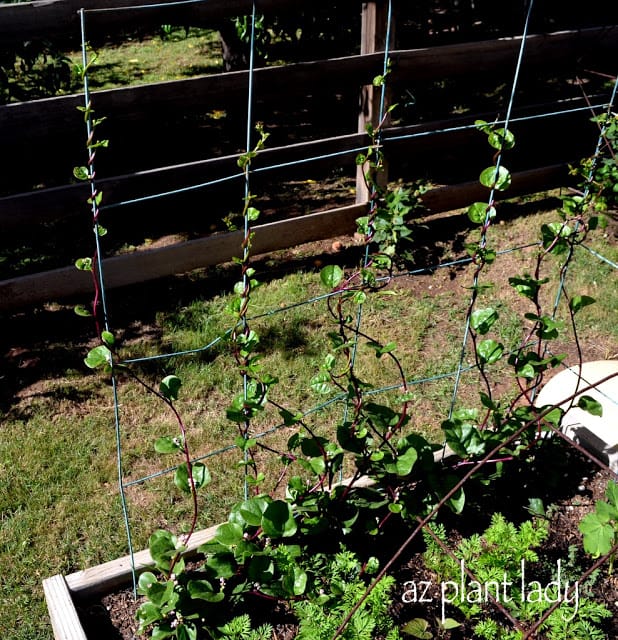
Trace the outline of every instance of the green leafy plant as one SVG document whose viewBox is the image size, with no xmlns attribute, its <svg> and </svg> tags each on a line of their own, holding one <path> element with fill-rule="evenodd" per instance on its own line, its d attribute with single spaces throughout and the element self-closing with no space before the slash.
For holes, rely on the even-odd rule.
<svg viewBox="0 0 618 640">
<path fill-rule="evenodd" d="M 401 412 L 363 399 L 362 392 L 369 387 L 357 378 L 351 353 L 355 339 L 344 311 L 345 303 L 361 304 L 365 290 L 379 289 L 378 269 L 391 270 L 399 237 L 408 235 L 403 226 L 406 195 L 398 190 L 390 203 L 388 232 L 377 221 L 386 219 L 375 215 L 359 223 L 369 242 L 375 239 L 379 253 L 348 279 L 339 267 L 328 267 L 320 274 L 324 285 L 335 291 L 337 331 L 332 333 L 332 351 L 312 385 L 318 393 L 343 388 L 357 405 L 351 420 L 338 426 L 335 441 L 319 435 L 297 413 L 278 406 L 284 424 L 298 427 L 281 458 L 287 466 L 296 466 L 312 479 L 308 482 L 299 475 L 290 475 L 284 499 L 276 499 L 258 489 L 265 479 L 256 466 L 255 452 L 262 444 L 252 436 L 252 422 L 269 403 L 269 388 L 278 381 L 262 370 L 259 353 L 260 337 L 251 327 L 247 315 L 252 296 L 259 285 L 249 264 L 252 234 L 250 226 L 260 215 L 248 194 L 242 218 L 247 221 L 242 257 L 238 259 L 242 277 L 234 288 L 236 296 L 227 309 L 235 322 L 229 340 L 243 384 L 243 392 L 234 397 L 225 414 L 240 429 L 236 444 L 243 454 L 243 466 L 252 473 L 246 477 L 255 494 L 234 505 L 227 522 L 219 526 L 212 541 L 199 548 L 205 559 L 197 577 L 185 573 L 179 543 L 170 533 L 159 532 L 151 538 L 150 551 L 156 566 L 140 583 L 140 593 L 147 598 L 138 615 L 142 632 L 149 629 L 153 637 L 191 637 L 202 629 L 215 636 L 215 629 L 233 631 L 221 617 L 225 602 L 230 611 L 238 610 L 249 599 L 262 598 L 290 603 L 299 618 L 299 634 L 308 638 L 329 628 L 334 632 L 341 623 L 341 616 L 347 616 L 345 637 L 370 637 L 378 629 L 385 629 L 391 639 L 398 636 L 386 616 L 391 577 L 376 583 L 364 603 L 359 601 L 368 587 L 362 578 L 376 562 L 369 558 L 362 564 L 344 548 L 331 559 L 313 548 L 334 533 L 333 541 L 356 532 L 378 534 L 389 517 L 398 513 L 411 518 L 428 507 L 422 500 L 402 494 L 413 470 L 421 480 L 424 470 L 434 465 L 433 447 L 418 435 L 401 436 L 408 419 L 405 409 Z M 176 484 L 193 495 L 209 478 L 206 468 L 186 461 L 176 472 Z M 154 447 L 161 453 L 186 452 L 185 431 L 178 436 L 160 438 Z M 336 484 L 346 450 L 356 456 L 357 470 L 349 484 Z M 179 394 L 180 378 L 168 375 L 161 384 L 159 393 L 170 406 Z M 388 357 L 402 374 L 392 344 L 382 344 L 364 335 L 376 358 Z M 385 488 L 354 490 L 354 484 L 364 473 L 374 476 Z M 239 166 L 246 171 L 267 137 L 262 131 L 256 148 L 239 158 Z M 437 501 L 444 489 L 429 482 Z"/>
<path fill-rule="evenodd" d="M 606 488 L 606 501 L 597 501 L 593 512 L 585 516 L 580 523 L 579 527 L 583 535 L 584 550 L 594 558 L 609 554 L 618 542 L 618 486 L 615 481 L 610 480 Z M 612 571 L 616 553 L 612 552 L 608 570 L 611 575 Z"/>
<path fill-rule="evenodd" d="M 400 630 L 404 633 L 420 640 L 430 640 L 435 637 L 430 624 L 425 618 L 414 618 L 405 624 Z M 438 617 L 434 620 L 437 633 L 437 637 L 441 638 L 449 631 L 457 628 L 461 626 L 458 622 L 450 618 L 442 619 Z"/>
<path fill-rule="evenodd" d="M 591 201 L 594 209 L 599 212 L 605 212 L 609 208 L 615 207 L 618 202 L 618 164 L 616 160 L 616 150 L 618 146 L 618 116 L 614 113 L 607 113 L 594 117 L 593 121 L 598 125 L 602 133 L 602 144 L 597 154 L 582 161 L 579 166 L 571 169 L 571 173 L 582 178 L 581 192 L 565 198 L 565 205 L 571 207 L 578 207 L 582 201 Z"/>
<path fill-rule="evenodd" d="M 368 216 L 357 218 L 357 232 L 373 249 L 371 261 L 365 266 L 390 272 L 397 266 L 402 266 L 413 261 L 411 248 L 412 230 L 409 223 L 414 215 L 418 216 L 423 210 L 421 198 L 427 189 L 426 185 L 420 182 L 411 188 L 396 187 L 392 189 L 383 184 L 381 177 L 384 165 L 384 154 L 380 140 L 387 118 L 397 105 L 391 105 L 385 112 L 380 123 L 376 126 L 370 123 L 365 127 L 371 142 L 366 151 L 357 155 L 356 164 L 363 169 L 363 175 L 370 197 Z M 374 80 L 374 86 L 378 87 L 384 85 L 391 69 L 388 63 L 386 75 L 377 76 Z M 370 284 L 375 284 L 373 270 L 369 267 L 364 274 Z"/>
<path fill-rule="evenodd" d="M 548 525 L 545 519 L 526 521 L 516 526 L 497 513 L 492 516 L 491 523 L 485 531 L 460 540 L 452 553 L 446 552 L 448 541 L 444 527 L 435 524 L 424 536 L 427 547 L 423 557 L 428 568 L 435 572 L 442 587 L 442 605 L 444 614 L 445 604 L 452 605 L 473 622 L 476 636 L 488 640 L 515 640 L 522 637 L 522 632 L 504 626 L 488 615 L 491 603 L 498 603 L 522 623 L 533 622 L 550 609 L 554 603 L 559 602 L 559 607 L 552 611 L 540 627 L 552 639 L 569 637 L 583 640 L 588 637 L 605 638 L 605 634 L 598 625 L 606 617 L 611 615 L 607 608 L 579 595 L 579 583 L 570 584 L 563 574 L 560 561 L 550 581 L 543 585 L 539 578 L 539 550 L 548 536 Z M 573 586 L 576 594 L 571 593 Z"/>
<path fill-rule="evenodd" d="M 55 96 L 63 93 L 67 93 L 73 89 L 75 80 L 72 62 L 54 43 L 48 40 L 35 39 L 17 43 L 11 47 L 5 46 L 0 49 L 0 104 L 38 99 Z"/>
<path fill-rule="evenodd" d="M 263 370 L 260 360 L 260 337 L 249 324 L 248 309 L 259 284 L 250 265 L 251 225 L 260 215 L 247 195 L 243 215 L 246 222 L 242 257 L 237 260 L 242 272 L 228 310 L 235 322 L 229 340 L 243 384 L 243 392 L 234 397 L 225 414 L 240 430 L 236 440 L 253 494 L 233 506 L 227 521 L 219 526 L 212 541 L 199 548 L 205 560 L 195 574 L 186 573 L 182 558 L 182 544 L 169 532 L 159 532 L 151 538 L 151 552 L 155 565 L 140 584 L 140 593 L 148 598 L 140 609 L 140 629 L 157 637 L 192 637 L 196 634 L 256 633 L 242 616 L 246 605 L 257 598 L 282 603 L 298 616 L 300 637 L 373 637 L 377 629 L 394 640 L 401 633 L 388 621 L 385 591 L 392 587 L 392 579 L 380 572 L 369 586 L 358 568 L 375 564 L 368 557 L 360 563 L 341 542 L 359 536 L 381 536 L 394 518 L 413 524 L 445 504 L 458 514 L 464 509 L 465 498 L 461 476 L 437 465 L 433 454 L 441 447 L 408 430 L 410 394 L 394 342 L 381 342 L 362 332 L 356 319 L 369 294 L 380 294 L 393 271 L 402 241 L 410 237 L 404 218 L 410 210 L 404 192 L 385 193 L 375 183 L 369 215 L 357 221 L 368 249 L 361 267 L 348 273 L 336 264 L 324 268 L 319 277 L 329 291 L 328 308 L 335 327 L 330 334 L 330 348 L 310 386 L 319 395 L 341 394 L 349 408 L 331 434 L 319 435 L 302 414 L 272 402 L 269 391 L 278 381 Z M 507 357 L 520 382 L 521 394 L 505 408 L 493 398 L 487 371 L 508 354 L 505 346 L 492 334 L 500 317 L 494 307 L 475 308 L 478 289 L 474 290 L 469 317 L 476 364 L 487 387 L 480 395 L 482 409 L 456 409 L 443 425 L 447 442 L 464 461 L 478 460 L 500 449 L 503 456 L 516 456 L 537 442 L 539 428 L 557 427 L 562 413 L 554 408 L 533 408 L 530 397 L 546 370 L 560 363 L 561 356 L 545 355 L 541 346 L 529 347 L 533 337 L 542 345 L 560 335 L 563 323 L 543 312 L 540 291 L 546 283 L 537 266 L 535 273 L 512 277 L 511 285 L 533 304 L 534 312 L 526 316 L 532 325 L 521 347 Z M 536 562 L 536 550 L 547 534 L 545 521 L 525 523 L 518 528 L 496 515 L 486 534 L 465 540 L 459 546 L 460 562 L 441 553 L 427 556 L 429 565 L 445 578 L 461 569 L 461 560 L 469 563 L 478 581 L 495 582 L 520 570 L 522 562 Z M 266 478 L 259 470 L 255 453 L 262 446 L 252 431 L 253 421 L 271 404 L 277 408 L 285 426 L 297 428 L 280 456 L 289 476 L 283 499 L 262 490 Z M 363 346 L 391 365 L 400 379 L 401 393 L 393 407 L 377 403 L 368 394 L 373 386 L 357 374 L 356 354 Z M 583 234 L 561 224 L 543 228 L 538 263 L 551 254 L 570 250 Z M 186 460 L 176 471 L 176 485 L 196 498 L 196 490 L 209 480 L 207 470 Z M 163 453 L 187 453 L 185 431 L 157 440 L 156 449 Z M 181 381 L 173 375 L 164 379 L 158 392 L 171 407 L 177 398 Z M 476 631 L 483 637 L 519 637 L 499 625 L 485 624 Z M 495 258 L 483 239 L 473 250 L 480 269 Z M 372 150 L 363 157 L 370 185 L 382 162 Z M 531 620 L 546 610 L 525 600 L 514 612 Z M 584 605 L 576 624 L 595 624 L 603 612 Z M 246 171 L 266 139 L 262 131 L 257 147 L 239 158 L 239 166 Z M 481 603 L 464 601 L 460 607 L 465 616 L 476 618 L 483 610 Z M 346 455 L 355 461 L 351 477 L 344 483 L 338 481 Z M 401 632 L 426 638 L 429 632 L 419 623 L 402 628 Z M 569 299 L 571 318 L 589 302 L 577 296 Z M 339 541 L 341 550 L 320 551 L 324 541 Z M 108 365 L 108 353 L 100 349 L 90 357 Z M 437 627 L 440 634 L 457 622 L 444 618 Z M 552 613 L 544 624 L 550 630 L 557 628 Z M 484 229 L 491 220 L 491 210 L 485 207 Z M 490 139 L 513 142 L 504 132 Z M 356 486 L 363 476 L 371 479 L 370 485 Z"/>
<path fill-rule="evenodd" d="M 273 629 L 271 625 L 267 624 L 260 625 L 257 629 L 251 629 L 251 622 L 250 618 L 246 613 L 233 619 L 228 623 L 219 628 L 223 638 L 230 640 L 271 640 L 273 633 Z"/>
<path fill-rule="evenodd" d="M 350 614 L 351 607 L 365 594 L 367 583 L 361 579 L 361 565 L 350 552 L 341 552 L 330 558 L 323 558 L 324 571 L 318 598 L 313 601 L 308 600 L 295 603 L 293 608 L 299 619 L 298 640 L 331 640 L 344 618 Z M 385 577 L 380 581 L 360 608 L 352 614 L 348 625 L 340 637 L 351 640 L 372 640 L 379 634 L 383 634 L 390 640 L 399 638 L 398 632 L 390 616 L 389 608 L 392 602 L 391 592 L 395 582 L 392 577 Z"/>
<path fill-rule="evenodd" d="M 345 55 L 344 51 L 352 49 L 356 44 L 356 31 L 360 25 L 350 24 L 349 15 L 343 6 L 331 5 L 327 7 L 312 6 L 309 11 L 300 6 L 292 13 L 256 15 L 255 20 L 254 45 L 254 54 L 260 62 L 266 62 L 283 60 L 294 62 L 306 57 L 308 51 L 318 48 L 328 57 Z M 243 15 L 232 19 L 234 42 L 226 30 L 226 46 L 235 50 L 239 42 L 242 49 L 242 62 L 246 65 L 248 61 L 249 46 L 251 38 L 251 16 Z"/>
</svg>

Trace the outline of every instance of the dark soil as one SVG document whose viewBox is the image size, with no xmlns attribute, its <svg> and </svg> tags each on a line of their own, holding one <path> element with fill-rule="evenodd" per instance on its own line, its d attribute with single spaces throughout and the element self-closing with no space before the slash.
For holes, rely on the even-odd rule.
<svg viewBox="0 0 618 640">
<path fill-rule="evenodd" d="M 480 500 L 465 508 L 463 518 L 451 518 L 452 528 L 448 537 L 454 546 L 461 538 L 486 529 L 493 512 L 500 512 L 509 520 L 516 523 L 531 517 L 522 500 L 525 496 L 542 498 L 550 520 L 550 536 L 539 553 L 541 565 L 554 571 L 558 560 L 564 565 L 569 557 L 574 557 L 577 564 L 576 581 L 593 564 L 593 560 L 583 552 L 581 535 L 578 526 L 582 518 L 594 509 L 595 500 L 604 500 L 608 480 L 615 477 L 610 471 L 598 469 L 597 465 L 575 451 L 551 447 L 549 453 L 564 456 L 557 466 L 542 457 L 531 468 L 518 463 L 484 494 L 474 496 Z M 403 623 L 414 618 L 422 618 L 432 622 L 442 616 L 442 597 L 436 576 L 424 566 L 422 555 L 416 554 L 401 569 L 397 575 L 397 583 L 402 586 L 407 581 L 427 581 L 431 584 L 427 597 L 432 602 L 425 604 L 405 604 L 396 600 L 395 614 Z M 610 612 L 614 613 L 618 604 L 618 576 L 608 574 L 607 563 L 600 570 L 587 596 L 596 603 L 605 605 Z M 439 636 L 451 640 L 466 640 L 473 637 L 472 626 L 455 607 L 446 605 L 444 615 L 461 623 L 461 627 Z M 603 629 L 608 639 L 618 638 L 618 615 L 607 618 Z M 509 627 L 509 623 L 496 607 L 488 606 L 487 616 Z M 535 576 L 543 585 L 555 578 L 545 573 L 535 565 L 530 567 L 541 571 Z M 546 637 L 541 634 L 530 636 L 538 639 Z M 434 623 L 434 634 L 438 631 Z M 581 594 L 586 590 L 582 585 Z"/>
<path fill-rule="evenodd" d="M 558 441 L 543 441 L 534 460 L 519 460 L 509 463 L 503 476 L 487 486 L 471 479 L 466 486 L 467 505 L 462 516 L 441 512 L 441 520 L 450 532 L 449 537 L 453 542 L 485 529 L 493 513 L 500 512 L 510 521 L 517 523 L 532 517 L 525 507 L 529 498 L 542 498 L 550 521 L 550 536 L 540 553 L 543 565 L 555 568 L 557 559 L 565 563 L 569 557 L 575 558 L 577 573 L 572 581 L 578 580 L 594 562 L 582 551 L 582 539 L 578 527 L 582 518 L 593 509 L 596 500 L 603 500 L 608 480 L 614 476 L 572 448 Z M 443 614 L 439 580 L 423 565 L 422 542 L 419 536 L 402 555 L 404 559 L 393 572 L 396 582 L 392 615 L 401 626 L 413 618 L 423 618 L 433 625 L 434 638 L 438 630 L 433 622 Z M 132 640 L 137 637 L 135 615 L 140 599 L 135 602 L 131 588 L 104 596 L 99 601 L 84 603 L 80 608 L 80 615 L 90 640 Z M 588 596 L 595 602 L 604 605 L 613 613 L 618 605 L 618 576 L 608 574 L 606 563 L 599 571 Z M 400 547 L 410 531 L 398 527 L 386 533 L 384 539 L 368 541 L 373 555 L 378 546 L 382 564 Z M 282 606 L 266 613 L 266 618 L 275 628 L 274 640 L 293 640 L 297 631 Z M 464 640 L 473 637 L 472 626 L 456 608 L 446 605 L 445 615 L 462 623 L 460 627 L 443 633 L 440 637 L 446 640 Z M 422 605 L 403 601 L 407 581 L 425 582 L 429 585 Z M 618 615 L 605 620 L 603 628 L 607 638 L 618 638 Z M 486 615 L 504 624 L 509 624 L 498 610 L 490 606 Z"/>
</svg>

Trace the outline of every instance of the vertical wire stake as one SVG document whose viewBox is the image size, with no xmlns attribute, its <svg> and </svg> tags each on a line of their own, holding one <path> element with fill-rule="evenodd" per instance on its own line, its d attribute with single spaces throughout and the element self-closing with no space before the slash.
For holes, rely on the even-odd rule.
<svg viewBox="0 0 618 640">
<path fill-rule="evenodd" d="M 392 0 L 388 0 L 387 11 L 386 31 L 385 40 L 383 62 L 383 76 L 385 80 L 382 84 L 381 89 L 378 122 L 382 123 L 385 117 L 386 101 L 386 80 L 388 72 L 392 23 Z M 356 362 L 358 350 L 358 336 L 363 318 L 363 304 L 362 302 L 357 305 L 354 333 L 355 337 L 352 347 L 350 362 L 350 366 L 353 368 Z M 376 184 L 371 184 L 371 190 L 369 200 L 371 209 L 369 216 L 375 211 L 377 192 Z M 366 243 L 363 260 L 363 265 L 366 269 L 370 261 L 369 246 Z M 377 132 L 377 136 L 375 141 L 377 149 L 381 149 L 382 141 L 382 128 L 380 127 Z M 344 409 L 344 421 L 347 421 L 349 413 L 349 402 L 346 402 Z M 339 480 L 343 481 L 343 467 L 339 472 Z"/>
<path fill-rule="evenodd" d="M 469 305 L 459 359 L 449 411 L 449 419 L 451 418 L 456 404 L 463 368 L 468 340 L 470 333 L 472 311 L 476 301 L 478 293 L 479 268 L 474 275 L 471 299 Z M 504 129 L 507 133 L 515 98 L 515 95 L 523 60 L 523 55 L 525 50 L 531 15 L 535 0 L 530 0 L 527 10 L 514 76 L 511 88 L 511 92 L 504 121 Z M 488 207 L 479 246 L 485 248 L 487 240 L 487 232 L 491 222 L 490 209 L 494 201 L 496 186 L 492 186 L 488 200 Z M 502 161 L 502 149 L 500 149 L 496 159 L 495 168 L 495 174 L 497 177 Z"/>
<path fill-rule="evenodd" d="M 246 136 L 246 152 L 251 151 L 251 139 L 253 112 L 253 106 L 255 50 L 255 40 L 256 4 L 254 0 L 252 4 L 248 82 Z M 249 238 L 251 233 L 248 212 L 248 207 L 250 196 L 250 163 L 247 163 L 244 169 L 244 200 L 245 204 L 244 229 L 245 245 L 243 249 L 243 262 L 248 259 L 250 248 Z M 244 482 L 243 487 L 244 499 L 248 500 L 248 472 L 249 452 L 246 446 L 243 453 L 244 463 Z M 243 374 L 243 393 L 246 401 L 248 395 L 248 374 L 245 370 Z M 250 279 L 244 269 L 243 274 L 243 288 L 246 292 L 250 285 Z M 243 329 L 247 329 L 247 318 L 244 314 L 242 319 Z M 249 439 L 248 422 L 244 435 L 245 440 Z"/>
<path fill-rule="evenodd" d="M 89 64 L 86 40 L 86 26 L 85 11 L 83 8 L 79 10 L 80 22 L 83 84 L 84 98 L 84 118 L 86 126 L 88 159 L 88 171 L 90 187 L 90 201 L 92 214 L 93 230 L 95 238 L 96 258 L 93 262 L 93 268 L 97 270 L 94 278 L 95 296 L 93 310 L 98 334 L 100 329 L 97 319 L 97 306 L 100 298 L 104 329 L 109 332 L 108 311 L 103 274 L 102 256 L 98 220 L 99 216 L 98 193 L 96 186 L 94 161 L 95 157 L 94 134 L 95 125 L 92 116 L 93 110 L 90 96 L 88 70 Z M 121 432 L 117 381 L 113 364 L 113 354 L 111 354 L 112 362 L 112 371 L 111 376 L 114 411 L 114 417 L 116 448 L 117 476 L 118 486 L 130 560 L 134 597 L 137 598 L 137 580 L 131 529 L 123 480 Z"/>
</svg>

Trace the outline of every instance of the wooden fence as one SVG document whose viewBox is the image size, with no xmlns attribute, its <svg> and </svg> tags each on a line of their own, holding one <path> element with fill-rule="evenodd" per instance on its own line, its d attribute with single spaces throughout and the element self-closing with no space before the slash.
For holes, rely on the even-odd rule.
<svg viewBox="0 0 618 640">
<path fill-rule="evenodd" d="M 110 33 L 119 28 L 134 25 L 155 27 L 166 24 L 201 26 L 209 27 L 224 17 L 251 14 L 252 0 L 215 0 L 172 3 L 167 7 L 157 0 L 145 0 L 138 2 L 134 0 L 35 0 L 31 2 L 0 5 L 0 42 L 18 42 L 32 38 L 74 35 L 78 33 L 80 24 L 78 13 L 81 9 L 110 9 L 98 15 L 89 27 L 89 33 Z M 257 13 L 292 12 L 298 9 L 298 3 L 287 0 L 255 0 Z M 311 0 L 314 7 L 328 7 L 332 5 L 331 0 Z M 351 10 L 358 8 L 359 0 L 347 0 Z M 156 5 L 145 10 L 148 5 Z"/>
<path fill-rule="evenodd" d="M 260 68 L 253 78 L 260 100 L 267 104 L 278 99 L 283 86 L 287 95 L 304 95 L 309 87 L 320 86 L 322 90 L 363 89 L 366 108 L 359 117 L 358 132 L 270 148 L 260 153 L 253 165 L 256 171 L 282 178 L 300 161 L 313 160 L 312 165 L 353 167 L 356 151 L 368 143 L 363 126 L 376 117 L 371 82 L 383 69 L 383 2 L 350 3 L 350 7 L 362 5 L 363 21 L 361 55 Z M 588 97 L 520 107 L 514 114 L 513 126 L 521 143 L 509 157 L 509 167 L 516 171 L 508 197 L 551 188 L 565 183 L 567 164 L 593 151 L 595 130 L 587 106 Z M 231 104 L 245 97 L 250 79 L 247 70 L 142 86 L 94 92 L 93 101 L 97 113 L 127 126 L 172 111 L 197 112 Z M 391 51 L 389 83 L 403 85 L 440 78 L 470 78 L 512 73 L 522 40 L 515 37 L 429 48 Z M 6 158 L 25 148 L 36 151 L 38 163 L 52 162 L 59 141 L 67 149 L 83 147 L 83 121 L 76 108 L 84 98 L 78 95 L 0 106 L 0 133 Z M 238 253 L 239 238 L 233 233 L 202 238 L 170 247 L 108 258 L 105 262 L 106 287 L 123 286 L 226 261 Z M 485 144 L 470 126 L 478 116 L 493 121 L 496 113 L 471 115 L 403 127 L 388 127 L 383 142 L 392 170 L 403 157 L 409 170 L 444 164 L 444 158 L 463 148 L 469 154 Z M 236 154 L 98 178 L 107 207 L 180 188 L 202 193 L 211 182 L 237 175 Z M 618 26 L 606 25 L 594 28 L 528 36 L 525 49 L 525 64 L 536 73 L 545 70 L 571 69 L 584 60 L 607 74 L 618 49 Z M 70 184 L 0 197 L 0 228 L 10 233 L 86 212 L 87 184 Z M 365 210 L 366 195 L 361 191 L 356 205 L 261 225 L 256 229 L 255 252 L 267 252 L 352 231 L 355 218 Z M 71 267 L 0 281 L 0 309 L 6 310 L 82 294 L 90 289 L 90 276 Z M 8 40 L 48 29 L 57 34 L 75 29 L 76 0 L 54 0 L 0 6 L 0 39 Z M 462 162 L 462 173 L 451 176 L 451 186 L 431 190 L 424 199 L 430 212 L 451 210 L 483 197 L 483 191 L 465 170 L 479 172 L 483 165 L 473 167 Z M 186 3 L 175 17 L 196 24 L 208 24 L 229 15 L 247 13 L 252 3 L 242 0 L 212 0 L 202 3 Z M 104 16 L 102 29 L 110 29 L 117 19 L 159 23 L 165 22 L 161 14 L 145 18 L 148 11 L 128 10 L 97 15 Z M 285 0 L 259 1 L 259 11 L 291 9 Z M 128 0 L 88 0 L 79 6 L 129 6 Z M 603 95 L 592 98 L 601 102 L 608 98 Z M 84 151 L 77 151 L 75 165 Z"/>
</svg>

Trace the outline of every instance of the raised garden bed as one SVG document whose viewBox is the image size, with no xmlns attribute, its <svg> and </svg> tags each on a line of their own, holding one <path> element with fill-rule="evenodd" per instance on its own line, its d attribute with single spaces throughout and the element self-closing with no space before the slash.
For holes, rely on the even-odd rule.
<svg viewBox="0 0 618 640">
<path fill-rule="evenodd" d="M 125 556 L 91 568 L 67 575 L 56 575 L 43 580 L 43 586 L 54 634 L 55 640 L 89 640 L 92 634 L 87 634 L 79 614 L 80 604 L 125 588 L 132 581 L 132 563 L 139 572 L 144 570 L 153 563 L 149 550 L 144 550 L 134 554 L 132 562 L 131 556 Z M 216 528 L 214 527 L 195 532 L 188 546 L 187 554 L 195 553 L 199 546 L 213 538 Z"/>
<path fill-rule="evenodd" d="M 550 533 L 539 554 L 544 565 L 555 565 L 558 560 L 583 574 L 594 562 L 583 553 L 581 534 L 578 527 L 583 517 L 594 509 L 595 501 L 603 499 L 608 480 L 614 476 L 609 471 L 601 470 L 586 457 L 569 446 L 556 442 L 542 444 L 540 454 L 533 460 L 511 462 L 503 477 L 488 487 L 478 484 L 466 488 L 468 504 L 463 515 L 457 516 L 445 511 L 442 519 L 449 533 L 449 547 L 486 527 L 493 512 L 503 513 L 508 521 L 521 522 L 527 518 L 524 501 L 532 496 L 544 500 Z M 45 580 L 43 584 L 56 640 L 129 640 L 135 637 L 137 626 L 135 615 L 140 599 L 135 602 L 131 586 L 131 560 L 129 556 L 66 576 L 58 575 Z M 420 534 L 390 573 L 395 579 L 392 616 L 401 626 L 412 619 L 427 620 L 429 630 L 438 631 L 435 621 L 444 615 L 461 623 L 457 628 L 441 631 L 444 639 L 459 640 L 473 637 L 473 625 L 451 604 L 445 601 L 443 582 L 425 566 L 422 555 L 423 543 Z M 594 575 L 579 597 L 584 597 L 584 590 L 596 603 L 605 605 L 613 615 L 618 599 L 618 577 L 609 574 L 605 564 Z M 282 612 L 286 608 L 272 606 L 272 618 L 267 618 L 275 628 L 277 640 L 290 640 L 296 637 L 296 628 Z M 397 525 L 379 540 L 381 560 L 385 561 L 409 533 L 409 528 Z M 194 533 L 186 554 L 195 555 L 197 548 L 214 537 L 217 526 Z M 604 638 L 618 637 L 618 616 L 602 620 Z M 147 569 L 153 560 L 147 550 L 135 554 L 134 563 L 138 571 Z M 489 604 L 486 613 L 500 621 L 503 615 Z M 427 585 L 422 600 L 416 586 Z M 417 602 L 411 600 L 411 585 L 415 585 Z M 550 637 L 542 634 L 530 636 L 537 638 Z"/>
</svg>

